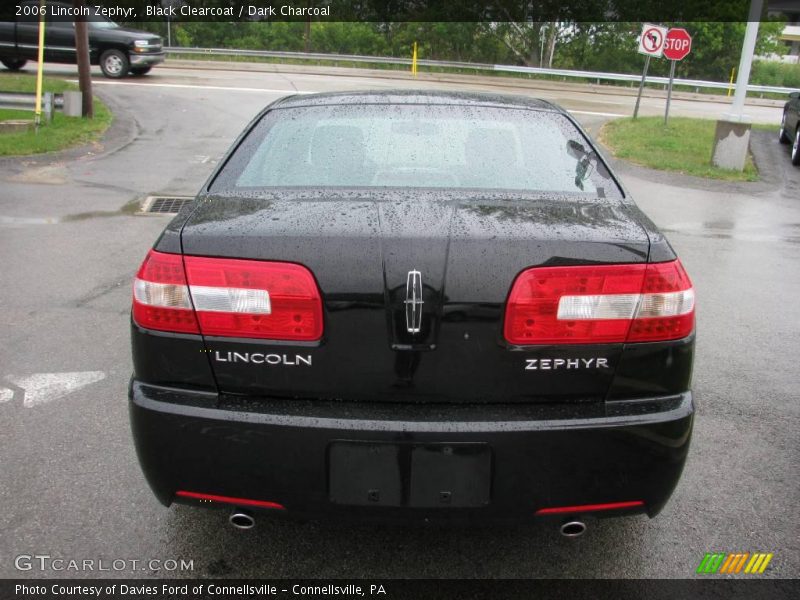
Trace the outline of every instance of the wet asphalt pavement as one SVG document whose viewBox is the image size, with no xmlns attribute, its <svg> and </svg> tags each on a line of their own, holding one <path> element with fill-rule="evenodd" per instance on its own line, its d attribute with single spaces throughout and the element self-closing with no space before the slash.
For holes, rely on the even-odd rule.
<svg viewBox="0 0 800 600">
<path fill-rule="evenodd" d="M 104 82 L 96 87 L 119 116 L 104 146 L 56 158 L 0 160 L 0 340 L 0 466 L 0 577 L 92 576 L 99 573 L 17 571 L 13 559 L 20 554 L 44 554 L 67 559 L 192 559 L 193 571 L 125 571 L 101 576 L 328 577 L 692 577 L 705 551 L 775 553 L 766 575 L 792 577 L 800 573 L 800 437 L 800 384 L 797 365 L 800 334 L 800 174 L 773 133 L 754 133 L 754 154 L 766 180 L 755 184 L 710 183 L 620 164 L 619 172 L 636 201 L 666 233 L 695 282 L 698 298 L 698 342 L 694 386 L 698 407 L 693 443 L 684 475 L 670 503 L 656 519 L 638 518 L 592 522 L 586 535 L 576 540 L 562 539 L 552 527 L 534 524 L 499 527 L 407 527 L 349 523 L 303 523 L 263 519 L 248 533 L 227 526 L 227 512 L 160 506 L 151 494 L 138 467 L 128 427 L 126 389 L 131 369 L 128 342 L 129 284 L 141 260 L 168 219 L 162 216 L 133 216 L 130 211 L 149 193 L 193 194 L 246 122 L 264 105 L 296 87 L 308 91 L 333 89 L 336 78 L 261 74 L 257 87 L 252 75 L 155 71 L 152 78 L 119 84 Z M 100 380 L 48 402 L 25 407 L 18 383 L 34 373 L 91 372 Z M 610 110 L 598 104 L 589 110 L 573 92 L 549 92 L 576 108 L 576 117 L 594 132 Z M 404 82 L 360 79 L 356 87 L 398 87 Z M 678 109 L 691 113 L 690 101 Z"/>
</svg>

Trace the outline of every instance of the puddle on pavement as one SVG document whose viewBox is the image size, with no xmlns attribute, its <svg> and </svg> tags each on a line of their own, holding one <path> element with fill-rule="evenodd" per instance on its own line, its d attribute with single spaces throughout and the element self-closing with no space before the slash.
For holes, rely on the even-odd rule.
<svg viewBox="0 0 800 600">
<path fill-rule="evenodd" d="M 139 199 L 134 199 L 125 204 L 118 211 L 92 211 L 67 215 L 61 218 L 62 222 L 80 221 L 85 220 L 126 215 L 130 216 L 138 212 L 141 202 Z"/>
<path fill-rule="evenodd" d="M 720 220 L 691 223 L 681 223 L 660 229 L 664 234 L 681 234 L 713 239 L 728 239 L 757 242 L 785 242 L 795 244 L 800 243 L 800 234 L 796 231 L 800 227 L 800 223 L 784 223 L 771 226 L 754 227 L 738 226 L 733 221 Z"/>
<path fill-rule="evenodd" d="M 702 223 L 702 227 L 706 229 L 716 229 L 731 230 L 735 229 L 736 225 L 733 221 L 725 221 L 719 220 L 721 221 L 707 221 Z"/>
<path fill-rule="evenodd" d="M 67 222 L 83 221 L 98 218 L 102 218 L 122 216 L 132 216 L 139 211 L 141 203 L 141 199 L 135 199 L 126 203 L 119 209 L 115 211 L 91 211 L 71 214 L 60 217 L 22 217 L 4 216 L 0 215 L 0 225 L 49 225 Z"/>
<path fill-rule="evenodd" d="M 5 178 L 6 181 L 16 183 L 56 185 L 65 185 L 72 182 L 66 167 L 62 165 L 49 165 L 47 166 L 26 168 L 20 172 Z"/>
</svg>

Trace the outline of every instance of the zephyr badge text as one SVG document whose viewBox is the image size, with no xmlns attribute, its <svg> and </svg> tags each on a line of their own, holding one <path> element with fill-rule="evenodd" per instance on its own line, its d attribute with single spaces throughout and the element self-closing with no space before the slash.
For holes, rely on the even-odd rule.
<svg viewBox="0 0 800 600">
<path fill-rule="evenodd" d="M 526 363 L 525 370 L 554 370 L 565 369 L 569 370 L 576 369 L 589 369 L 608 368 L 607 358 L 570 359 L 556 358 L 544 358 L 542 359 L 526 359 Z"/>
</svg>

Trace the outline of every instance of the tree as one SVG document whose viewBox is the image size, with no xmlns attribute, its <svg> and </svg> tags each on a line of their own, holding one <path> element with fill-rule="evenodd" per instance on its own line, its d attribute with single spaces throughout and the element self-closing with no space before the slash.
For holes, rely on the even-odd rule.
<svg viewBox="0 0 800 600">
<path fill-rule="evenodd" d="M 679 63 L 677 72 L 683 77 L 716 80 L 727 80 L 732 68 L 738 67 L 745 33 L 746 23 L 740 22 L 698 22 L 677 25 L 686 28 L 693 37 L 692 52 L 685 60 Z M 756 56 L 785 52 L 779 38 L 784 26 L 784 22 L 774 21 L 761 21 L 755 52 Z"/>
<path fill-rule="evenodd" d="M 546 32 L 549 24 L 544 22 L 526 22 L 522 23 L 512 22 L 491 22 L 480 24 L 483 34 L 493 36 L 503 44 L 513 56 L 518 64 L 529 66 L 541 66 L 546 61 L 545 48 L 544 48 Z"/>
<path fill-rule="evenodd" d="M 556 22 L 537 21 L 523 22 L 501 21 L 450 22 L 438 21 L 399 22 L 383 21 L 299 21 L 183 22 L 173 27 L 174 37 L 184 46 L 240 48 L 301 52 L 310 47 L 315 52 L 410 57 L 413 42 L 418 42 L 420 58 L 481 63 L 555 67 L 569 69 L 636 74 L 641 73 L 644 58 L 636 50 L 642 22 L 579 22 L 568 20 L 568 16 Z M 677 77 L 726 81 L 732 68 L 738 65 L 746 24 L 739 22 L 664 23 L 685 28 L 693 37 L 692 53 L 677 65 Z M 779 40 L 784 23 L 766 20 L 761 23 L 756 51 L 757 55 L 780 53 L 783 47 Z M 665 76 L 669 70 L 669 60 L 657 59 L 650 63 L 650 74 Z M 307 46 L 308 37 L 314 42 Z"/>
<path fill-rule="evenodd" d="M 579 23 L 572 24 L 564 29 L 560 46 L 556 55 L 556 62 L 560 68 L 583 70 L 627 73 L 641 70 L 641 56 L 636 52 L 638 35 L 641 29 L 641 23 L 617 22 Z M 651 63 L 651 68 L 657 66 Z"/>
<path fill-rule="evenodd" d="M 627 73 L 640 73 L 644 58 L 636 52 L 638 37 L 641 31 L 641 22 L 603 22 L 599 23 L 574 23 L 562 32 L 562 41 L 556 54 L 556 61 L 559 67 L 572 69 Z M 724 81 L 729 77 L 731 69 L 738 66 L 746 24 L 742 22 L 691 22 L 687 23 L 664 23 L 669 27 L 683 27 L 693 37 L 691 54 L 676 65 L 676 77 Z M 775 20 L 761 22 L 756 49 L 756 55 L 780 53 L 783 49 L 779 39 L 784 23 Z M 669 61 L 664 58 L 651 61 L 650 74 L 666 76 L 669 70 Z"/>
</svg>

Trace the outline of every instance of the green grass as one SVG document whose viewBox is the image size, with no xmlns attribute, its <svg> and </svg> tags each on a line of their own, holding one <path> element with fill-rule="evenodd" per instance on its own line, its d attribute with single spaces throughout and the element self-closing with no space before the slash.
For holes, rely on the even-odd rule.
<svg viewBox="0 0 800 600">
<path fill-rule="evenodd" d="M 712 120 L 677 117 L 670 118 L 668 127 L 664 127 L 663 117 L 646 117 L 634 120 L 630 118 L 617 119 L 609 122 L 602 128 L 600 135 L 601 140 L 612 152 L 615 156 L 637 164 L 656 169 L 681 173 L 700 177 L 733 181 L 758 181 L 758 173 L 750 157 L 748 157 L 744 172 L 716 168 L 711 163 L 716 121 Z"/>
<path fill-rule="evenodd" d="M 0 121 L 9 120 L 33 120 L 33 112 L 29 111 L 19 110 L 4 109 L 0 109 Z"/>
<path fill-rule="evenodd" d="M 29 132 L 11 133 L 0 133 L 0 156 L 30 155 L 61 150 L 71 147 L 90 143 L 100 138 L 112 121 L 113 116 L 110 111 L 96 96 L 94 102 L 95 119 L 85 119 L 78 117 L 67 117 L 55 110 L 52 122 L 42 124 L 37 134 L 32 128 Z M 36 79 L 33 74 L 0 73 L 0 91 L 17 92 L 35 92 Z M 63 80 L 46 77 L 43 83 L 43 91 L 56 93 L 79 89 L 76 85 Z M 34 115 L 33 111 L 0 110 L 0 120 L 21 119 L 33 120 Z"/>
</svg>

